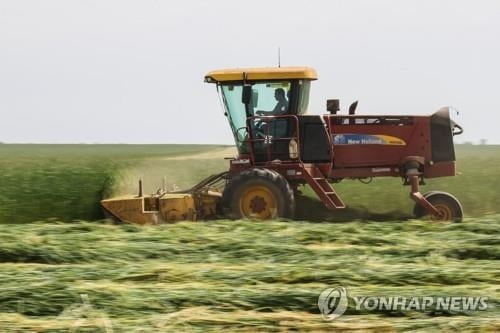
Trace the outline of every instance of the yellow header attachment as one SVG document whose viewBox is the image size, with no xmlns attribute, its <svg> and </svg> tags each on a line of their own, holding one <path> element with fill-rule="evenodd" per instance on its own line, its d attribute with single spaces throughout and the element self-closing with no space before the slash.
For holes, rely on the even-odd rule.
<svg viewBox="0 0 500 333">
<path fill-rule="evenodd" d="M 210 82 L 242 81 L 245 79 L 250 81 L 267 80 L 294 79 L 317 80 L 317 73 L 315 69 L 308 67 L 263 67 L 261 68 L 246 68 L 226 69 L 211 71 L 205 75 L 205 81 Z"/>
</svg>

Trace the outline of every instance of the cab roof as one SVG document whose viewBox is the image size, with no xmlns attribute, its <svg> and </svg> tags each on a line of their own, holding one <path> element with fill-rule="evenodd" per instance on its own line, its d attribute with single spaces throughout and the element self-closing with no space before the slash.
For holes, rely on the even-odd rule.
<svg viewBox="0 0 500 333">
<path fill-rule="evenodd" d="M 264 80 L 295 79 L 317 80 L 317 73 L 315 69 L 308 67 L 261 67 L 259 68 L 244 68 L 224 69 L 211 71 L 205 75 L 205 81 L 208 82 L 243 81 L 245 74 L 247 80 L 253 81 Z"/>
</svg>

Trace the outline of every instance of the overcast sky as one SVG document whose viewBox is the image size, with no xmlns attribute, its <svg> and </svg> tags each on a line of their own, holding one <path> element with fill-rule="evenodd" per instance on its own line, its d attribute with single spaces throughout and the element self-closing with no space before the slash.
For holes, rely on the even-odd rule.
<svg viewBox="0 0 500 333">
<path fill-rule="evenodd" d="M 343 109 L 359 98 L 358 112 L 370 114 L 429 114 L 444 106 L 452 106 L 461 112 L 454 119 L 466 129 L 457 142 L 486 140 L 490 143 L 500 143 L 500 0 L 443 1 L 435 0 L 337 1 L 228 1 L 132 1 L 116 0 L 78 1 L 0 0 L 0 142 L 64 143 L 232 143 L 232 136 L 217 97 L 215 87 L 203 82 L 203 76 L 209 70 L 228 67 L 277 66 L 277 48 L 281 48 L 281 65 L 307 65 L 317 68 L 320 78 L 313 84 L 310 108 L 311 113 L 324 114 L 326 98 L 340 98 Z"/>
</svg>

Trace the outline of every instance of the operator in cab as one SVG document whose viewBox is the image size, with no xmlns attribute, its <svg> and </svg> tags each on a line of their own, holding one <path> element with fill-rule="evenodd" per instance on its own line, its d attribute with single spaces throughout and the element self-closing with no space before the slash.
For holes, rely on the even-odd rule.
<svg viewBox="0 0 500 333">
<path fill-rule="evenodd" d="M 286 97 L 285 90 L 282 88 L 276 88 L 275 91 L 274 96 L 277 102 L 277 103 L 273 110 L 269 111 L 265 111 L 261 110 L 256 111 L 256 115 L 265 116 L 274 116 L 283 115 L 287 114 L 289 105 L 288 101 Z"/>
</svg>

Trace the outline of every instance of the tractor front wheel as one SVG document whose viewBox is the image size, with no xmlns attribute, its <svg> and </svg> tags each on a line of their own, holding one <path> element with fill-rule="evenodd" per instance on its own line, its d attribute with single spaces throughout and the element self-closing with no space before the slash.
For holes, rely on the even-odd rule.
<svg viewBox="0 0 500 333">
<path fill-rule="evenodd" d="M 231 178 L 224 191 L 222 199 L 222 206 L 224 214 L 231 219 L 250 218 L 264 220 L 282 217 L 283 218 L 293 218 L 295 207 L 294 192 L 288 181 L 281 175 L 277 172 L 269 169 L 261 168 L 255 168 L 246 170 Z"/>
<path fill-rule="evenodd" d="M 414 208 L 414 214 L 416 218 L 422 218 L 428 215 L 432 221 L 448 221 L 461 222 L 463 217 L 463 210 L 461 205 L 457 198 L 450 194 L 445 192 L 431 191 L 432 192 L 425 193 L 424 196 L 440 213 L 441 216 L 437 217 L 432 215 L 427 212 L 425 208 L 417 203 Z"/>
</svg>

